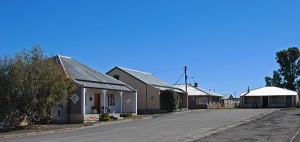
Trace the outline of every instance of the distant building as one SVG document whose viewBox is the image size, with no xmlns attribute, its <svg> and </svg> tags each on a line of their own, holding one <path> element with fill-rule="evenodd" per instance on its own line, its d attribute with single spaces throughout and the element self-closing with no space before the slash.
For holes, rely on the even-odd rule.
<svg viewBox="0 0 300 142">
<path fill-rule="evenodd" d="M 299 100 L 298 93 L 294 91 L 289 90 L 276 87 L 264 87 L 257 89 L 247 92 L 241 94 L 241 107 L 248 107 L 246 108 L 255 107 L 256 105 L 261 108 L 264 107 L 264 108 L 271 107 L 279 108 L 284 107 L 296 107 L 298 103 Z"/>
<path fill-rule="evenodd" d="M 182 108 L 187 108 L 187 95 L 185 91 L 179 88 L 173 86 L 164 81 L 157 77 L 152 74 L 135 70 L 120 67 L 116 67 L 106 73 L 109 75 L 129 85 L 135 89 L 138 90 L 138 94 L 137 105 L 138 113 L 159 113 L 164 111 L 165 110 L 161 110 L 161 106 L 160 95 L 162 91 L 169 89 L 173 90 L 178 94 L 179 94 L 181 102 L 180 103 L 179 107 Z"/>
<path fill-rule="evenodd" d="M 213 108 L 217 108 L 221 107 L 221 101 L 222 95 L 212 92 L 206 90 L 201 88 L 199 88 L 197 83 L 195 83 L 194 86 L 193 86 L 189 84 L 187 85 L 187 89 L 189 101 L 189 109 L 202 109 Z M 185 84 L 181 84 L 179 85 L 173 85 L 181 89 L 185 89 Z"/>
<path fill-rule="evenodd" d="M 238 104 L 236 100 L 233 96 L 229 94 L 230 95 L 224 95 L 222 98 L 222 107 L 227 108 L 233 108 L 238 107 Z"/>
</svg>

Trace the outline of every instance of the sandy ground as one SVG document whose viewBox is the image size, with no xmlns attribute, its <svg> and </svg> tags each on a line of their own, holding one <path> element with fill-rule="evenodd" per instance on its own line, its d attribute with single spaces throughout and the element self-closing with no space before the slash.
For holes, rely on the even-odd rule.
<svg viewBox="0 0 300 142">
<path fill-rule="evenodd" d="M 195 141 L 198 142 L 290 142 L 291 140 L 295 142 L 300 142 L 300 134 L 294 136 L 300 128 L 300 110 L 298 109 L 296 110 L 284 110 L 276 111 L 263 117 L 237 127 L 229 129 L 225 131 L 217 133 L 202 139 Z"/>
</svg>

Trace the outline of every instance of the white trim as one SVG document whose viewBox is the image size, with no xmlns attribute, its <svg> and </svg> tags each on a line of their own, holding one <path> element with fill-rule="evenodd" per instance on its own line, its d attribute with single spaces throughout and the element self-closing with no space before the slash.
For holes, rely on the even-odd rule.
<svg viewBox="0 0 300 142">
<path fill-rule="evenodd" d="M 135 112 L 137 115 L 137 92 L 135 92 Z"/>
<path fill-rule="evenodd" d="M 82 99 L 81 101 L 82 105 L 81 103 L 82 108 L 81 113 L 85 118 L 85 98 L 86 88 L 82 87 L 81 99 Z"/>
<path fill-rule="evenodd" d="M 103 107 L 104 113 L 108 113 L 107 110 L 106 108 L 105 110 L 106 105 L 105 104 L 106 100 L 106 96 L 107 90 L 101 90 L 104 96 L 103 97 L 104 101 L 103 99 Z M 108 103 L 108 105 L 109 105 L 109 104 Z"/>
<path fill-rule="evenodd" d="M 119 91 L 120 98 L 121 104 L 120 105 L 121 109 L 120 107 L 120 112 L 123 113 L 123 101 L 122 97 L 123 93 L 122 91 Z"/>
</svg>

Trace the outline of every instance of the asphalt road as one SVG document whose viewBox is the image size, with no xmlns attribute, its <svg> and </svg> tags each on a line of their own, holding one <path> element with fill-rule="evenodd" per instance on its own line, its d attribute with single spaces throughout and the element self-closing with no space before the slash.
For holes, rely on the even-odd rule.
<svg viewBox="0 0 300 142">
<path fill-rule="evenodd" d="M 234 126 L 241 123 L 244 123 L 253 118 L 275 111 L 274 109 L 224 109 L 217 109 L 213 110 L 207 110 L 201 111 L 170 114 L 161 115 L 150 119 L 142 120 L 138 120 L 120 124 L 115 124 L 84 129 L 76 130 L 75 131 L 35 136 L 12 139 L 2 139 L 1 142 L 35 142 L 39 141 L 48 142 L 119 142 L 163 142 L 186 141 L 194 141 L 200 139 L 209 134 L 217 132 Z"/>
<path fill-rule="evenodd" d="M 272 113 L 260 118 L 231 129 L 217 133 L 205 138 L 203 138 L 195 142 L 300 142 L 300 134 L 296 135 L 297 130 L 299 133 L 300 123 L 300 110 L 282 110 L 280 111 L 276 111 Z"/>
</svg>

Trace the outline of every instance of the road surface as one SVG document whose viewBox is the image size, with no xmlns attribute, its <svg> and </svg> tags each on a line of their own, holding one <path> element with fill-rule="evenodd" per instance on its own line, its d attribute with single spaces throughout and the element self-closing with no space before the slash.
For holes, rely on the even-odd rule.
<svg viewBox="0 0 300 142">
<path fill-rule="evenodd" d="M 300 131 L 300 110 L 286 110 L 276 111 L 263 117 L 237 127 L 230 129 L 221 132 L 199 140 L 196 142 L 300 142 L 300 135 L 294 135 Z"/>
<path fill-rule="evenodd" d="M 96 127 L 83 129 L 67 132 L 35 136 L 31 136 L 11 139 L 1 139 L 0 142 L 36 142 L 40 141 L 47 142 L 120 142 L 163 142 L 186 141 L 194 141 L 200 139 L 208 133 L 220 131 L 225 128 L 235 125 L 265 114 L 275 111 L 275 109 L 214 109 L 212 110 L 208 110 L 189 112 L 160 115 L 151 119 L 131 121 L 131 122 Z"/>
</svg>

